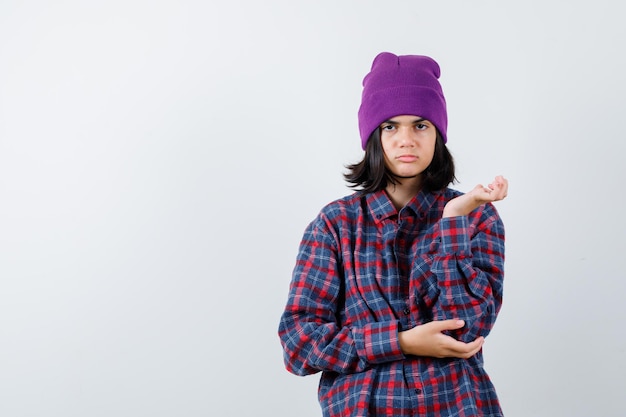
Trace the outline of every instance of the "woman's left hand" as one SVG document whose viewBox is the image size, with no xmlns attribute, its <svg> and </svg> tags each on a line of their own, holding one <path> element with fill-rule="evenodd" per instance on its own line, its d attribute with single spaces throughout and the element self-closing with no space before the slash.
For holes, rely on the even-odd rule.
<svg viewBox="0 0 626 417">
<path fill-rule="evenodd" d="M 445 207 L 443 213 L 443 217 L 450 217 L 466 215 L 483 204 L 502 200 L 507 196 L 508 190 L 508 180 L 501 176 L 495 177 L 494 181 L 487 186 L 478 185 L 469 192 L 453 199 L 448 202 Z"/>
</svg>

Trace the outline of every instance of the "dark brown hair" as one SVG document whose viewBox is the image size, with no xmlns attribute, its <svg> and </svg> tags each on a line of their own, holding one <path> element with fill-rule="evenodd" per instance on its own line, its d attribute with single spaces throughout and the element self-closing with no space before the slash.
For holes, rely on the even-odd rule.
<svg viewBox="0 0 626 417">
<path fill-rule="evenodd" d="M 344 175 L 345 180 L 349 183 L 351 188 L 357 189 L 366 193 L 379 191 L 386 188 L 388 184 L 397 184 L 398 180 L 385 166 L 383 150 L 380 137 L 380 128 L 377 128 L 368 139 L 363 159 L 357 163 L 345 166 L 349 170 Z M 422 190 L 429 192 L 442 190 L 451 183 L 456 182 L 454 162 L 452 156 L 438 131 L 437 132 L 434 155 L 431 163 L 423 173 L 422 184 Z"/>
</svg>

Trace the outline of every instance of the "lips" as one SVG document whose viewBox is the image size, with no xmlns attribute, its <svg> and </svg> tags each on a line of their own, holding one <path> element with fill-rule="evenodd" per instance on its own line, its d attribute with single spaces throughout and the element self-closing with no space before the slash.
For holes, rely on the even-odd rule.
<svg viewBox="0 0 626 417">
<path fill-rule="evenodd" d="M 418 157 L 414 155 L 401 155 L 395 158 L 398 159 L 396 160 L 403 162 L 408 162 L 406 163 L 414 162 L 418 160 Z"/>
</svg>

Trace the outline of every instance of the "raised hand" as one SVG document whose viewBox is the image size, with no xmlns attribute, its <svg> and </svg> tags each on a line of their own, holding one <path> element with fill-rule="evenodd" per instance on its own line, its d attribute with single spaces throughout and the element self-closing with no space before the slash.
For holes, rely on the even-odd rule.
<svg viewBox="0 0 626 417">
<path fill-rule="evenodd" d="M 507 196 L 508 190 L 508 181 L 502 176 L 497 176 L 489 185 L 485 186 L 479 184 L 466 194 L 455 198 L 449 201 L 446 205 L 443 212 L 443 217 L 450 217 L 467 215 L 473 210 L 486 203 L 498 201 L 503 199 Z"/>
</svg>

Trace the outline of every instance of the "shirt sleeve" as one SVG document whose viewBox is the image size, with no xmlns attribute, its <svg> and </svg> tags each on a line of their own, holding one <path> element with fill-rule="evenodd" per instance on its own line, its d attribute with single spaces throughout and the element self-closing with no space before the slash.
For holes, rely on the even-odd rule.
<svg viewBox="0 0 626 417">
<path fill-rule="evenodd" d="M 440 250 L 433 263 L 432 270 L 436 277 L 438 294 L 433 310 L 434 320 L 462 319 L 466 322 L 464 328 L 454 333 L 455 337 L 465 342 L 473 341 L 479 336 L 487 336 L 492 328 L 502 304 L 504 270 L 504 228 L 502 222 L 493 205 L 487 204 L 484 209 L 466 216 L 444 218 L 440 219 L 440 235 L 441 243 Z M 476 220 L 476 226 L 471 226 L 472 220 Z"/>
<path fill-rule="evenodd" d="M 329 221 L 321 215 L 305 229 L 300 247 L 290 286 L 288 300 L 281 318 L 278 331 L 284 354 L 284 360 L 287 370 L 297 375 L 305 375 L 323 371 L 332 371 L 340 373 L 351 373 L 363 371 L 374 364 L 405 358 L 399 346 L 398 334 L 399 326 L 398 321 L 376 322 L 372 320 L 362 320 L 362 325 L 342 325 L 340 317 L 344 314 L 341 310 L 345 300 L 342 265 L 339 258 L 336 240 L 329 226 Z"/>
</svg>

